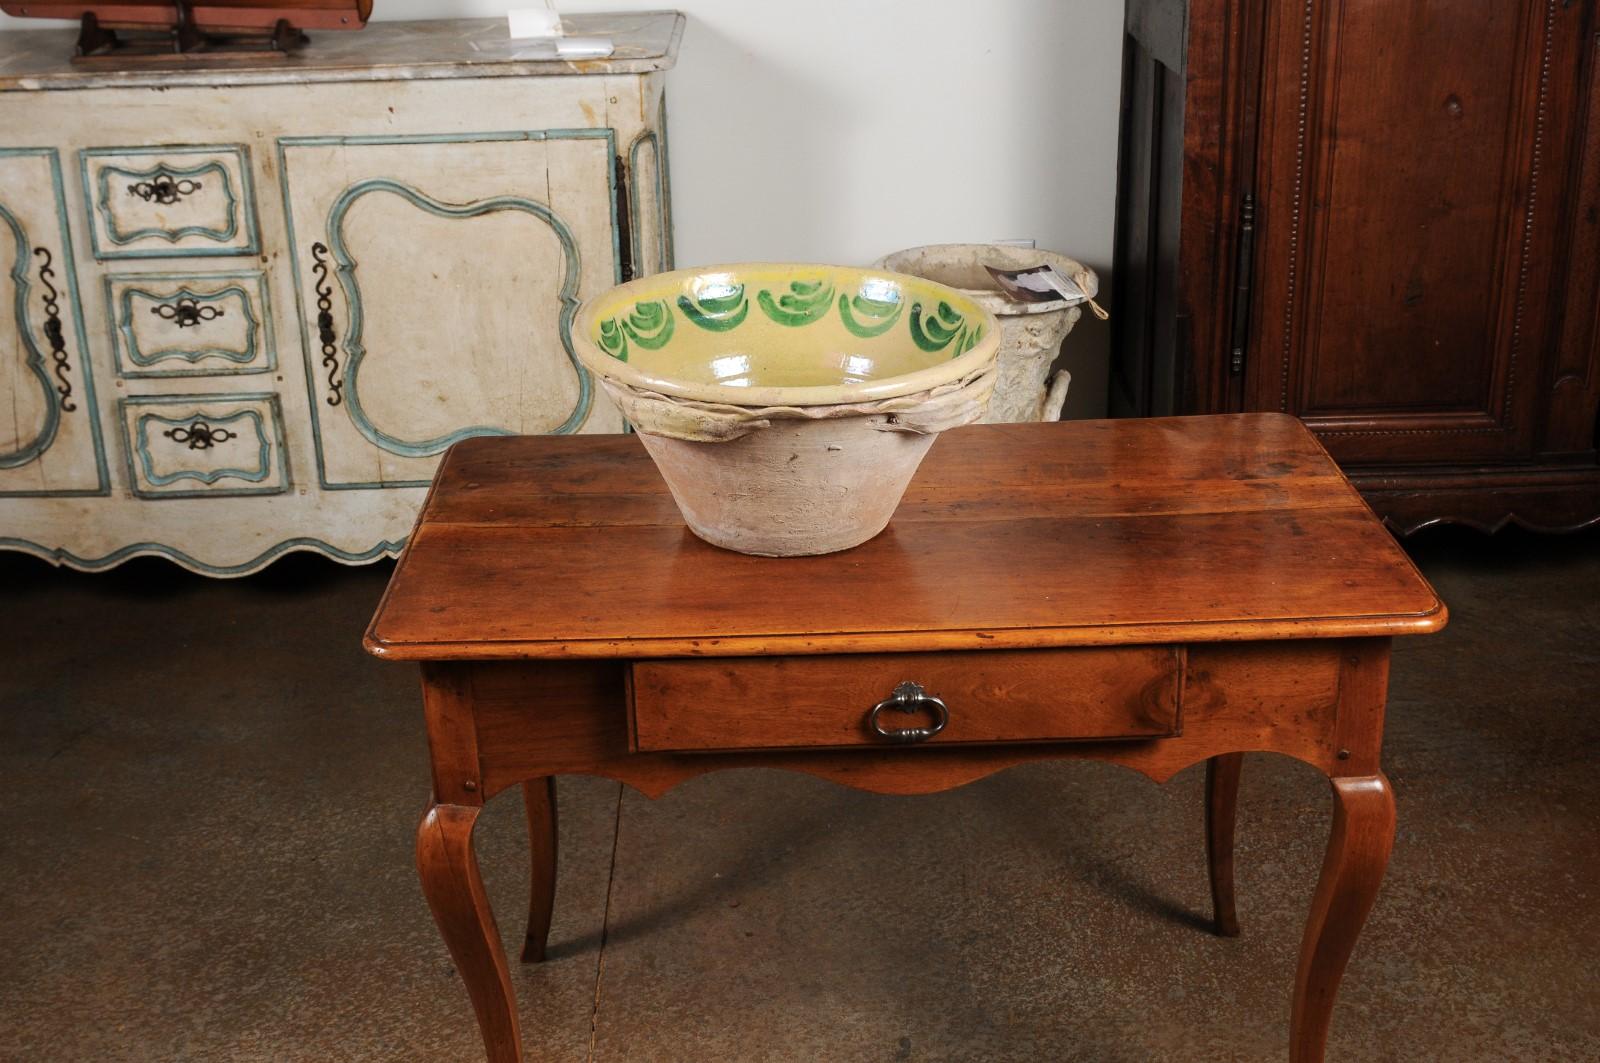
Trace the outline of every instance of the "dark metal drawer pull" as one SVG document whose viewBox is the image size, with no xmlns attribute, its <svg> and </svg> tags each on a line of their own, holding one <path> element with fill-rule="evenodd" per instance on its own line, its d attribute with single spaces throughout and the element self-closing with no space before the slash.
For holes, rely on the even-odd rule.
<svg viewBox="0 0 1600 1063">
<path fill-rule="evenodd" d="M 164 205 L 173 205 L 186 196 L 192 195 L 203 187 L 201 181 L 184 178 L 180 179 L 163 173 L 155 176 L 154 180 L 143 181 L 127 184 L 127 193 L 148 202 L 154 202 Z"/>
<path fill-rule="evenodd" d="M 867 717 L 867 729 L 894 743 L 907 744 L 925 741 L 940 733 L 949 721 L 949 709 L 939 697 L 928 695 L 920 684 L 907 681 L 897 685 L 892 696 L 876 704 Z M 923 711 L 931 713 L 935 719 L 931 727 L 887 730 L 879 723 L 880 714 L 886 709 L 894 709 L 907 714 Z"/>
<path fill-rule="evenodd" d="M 178 297 L 174 303 L 158 304 L 151 307 L 151 313 L 166 321 L 174 321 L 179 328 L 196 327 L 202 323 L 214 320 L 226 314 L 222 307 L 201 306 L 194 297 Z"/>
</svg>

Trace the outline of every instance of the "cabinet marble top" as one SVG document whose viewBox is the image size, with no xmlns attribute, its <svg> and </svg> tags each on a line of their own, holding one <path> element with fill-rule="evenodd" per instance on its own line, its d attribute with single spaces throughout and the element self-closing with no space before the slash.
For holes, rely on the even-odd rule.
<svg viewBox="0 0 1600 1063">
<path fill-rule="evenodd" d="M 0 92 L 125 87 L 205 86 L 476 77 L 635 74 L 670 68 L 674 64 L 685 18 L 676 11 L 564 15 L 568 35 L 611 37 L 615 43 L 615 54 L 603 59 L 569 61 L 550 58 L 548 47 L 532 41 L 510 41 L 505 19 L 495 18 L 375 22 L 360 31 L 314 33 L 306 49 L 277 66 L 170 70 L 129 69 L 125 71 L 75 68 L 70 62 L 77 29 L 0 32 Z"/>
</svg>

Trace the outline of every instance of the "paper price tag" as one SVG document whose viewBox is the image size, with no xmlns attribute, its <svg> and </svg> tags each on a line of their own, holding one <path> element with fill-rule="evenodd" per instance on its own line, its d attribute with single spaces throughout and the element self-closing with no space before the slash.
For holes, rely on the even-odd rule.
<svg viewBox="0 0 1600 1063">
<path fill-rule="evenodd" d="M 1066 275 L 1052 266 L 1046 264 L 1024 270 L 1005 270 L 985 265 L 986 269 L 1006 295 L 1018 302 L 1047 302 L 1063 300 L 1072 305 L 1086 302 L 1097 317 L 1104 321 L 1109 315 L 1087 293 L 1077 279 Z"/>
<path fill-rule="evenodd" d="M 559 13 L 549 8 L 514 8 L 507 11 L 510 38 L 514 40 L 525 39 L 556 38 L 564 35 Z"/>
</svg>

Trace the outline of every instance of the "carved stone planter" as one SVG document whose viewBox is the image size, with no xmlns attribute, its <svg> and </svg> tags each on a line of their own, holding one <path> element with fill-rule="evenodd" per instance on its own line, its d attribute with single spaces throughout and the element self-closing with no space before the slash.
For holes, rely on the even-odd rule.
<svg viewBox="0 0 1600 1063">
<path fill-rule="evenodd" d="M 1048 263 L 1075 280 L 1091 299 L 1098 291 L 1098 279 L 1094 271 L 1063 255 L 1047 251 L 989 244 L 942 244 L 910 248 L 891 253 L 875 263 L 876 267 L 925 278 L 958 289 L 996 317 L 1000 324 L 999 380 L 984 423 L 1058 420 L 1072 378 L 1064 369 L 1049 375 L 1060 344 L 1081 316 L 1080 300 L 1027 303 L 1013 301 L 1000 291 L 984 266 L 1018 270 Z"/>
</svg>

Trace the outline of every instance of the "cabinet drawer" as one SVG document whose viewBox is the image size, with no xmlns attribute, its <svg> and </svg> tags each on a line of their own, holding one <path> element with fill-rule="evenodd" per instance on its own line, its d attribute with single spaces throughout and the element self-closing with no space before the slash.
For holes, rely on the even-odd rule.
<svg viewBox="0 0 1600 1063">
<path fill-rule="evenodd" d="M 260 374 L 276 369 L 265 276 L 259 271 L 202 274 L 150 273 L 110 275 L 106 279 L 106 298 L 118 375 L 127 378 Z"/>
<path fill-rule="evenodd" d="M 130 396 L 119 403 L 130 482 L 135 496 L 146 498 L 170 498 L 280 494 L 289 487 L 278 398 L 271 394 Z"/>
<path fill-rule="evenodd" d="M 1117 647 L 1046 650 L 638 661 L 631 666 L 630 699 L 634 748 L 645 751 L 866 747 L 909 744 L 894 731 L 937 728 L 942 710 L 927 702 L 893 701 L 899 686 L 913 683 L 943 703 L 944 726 L 916 745 L 1161 737 L 1179 734 L 1184 654 L 1180 647 Z M 878 712 L 873 729 L 873 707 L 888 701 Z"/>
<path fill-rule="evenodd" d="M 80 153 L 92 248 L 97 259 L 119 259 L 254 255 L 259 247 L 249 167 L 244 146 L 181 146 L 157 148 L 91 148 Z"/>
</svg>

